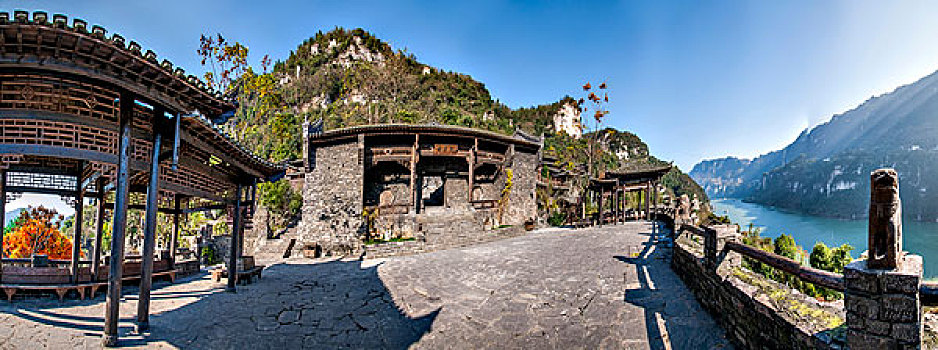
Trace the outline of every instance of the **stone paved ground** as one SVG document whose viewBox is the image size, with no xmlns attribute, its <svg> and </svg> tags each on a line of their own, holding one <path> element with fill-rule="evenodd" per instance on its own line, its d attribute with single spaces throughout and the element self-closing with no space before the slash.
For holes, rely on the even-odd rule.
<svg viewBox="0 0 938 350">
<path fill-rule="evenodd" d="M 625 225 L 576 230 L 544 230 L 520 237 L 464 248 L 386 260 L 354 261 L 329 261 L 293 260 L 269 267 L 260 283 L 239 287 L 239 294 L 228 294 L 202 274 L 175 284 L 157 283 L 152 305 L 151 334 L 132 335 L 130 322 L 136 306 L 134 288 L 125 288 L 126 299 L 122 304 L 122 344 L 129 347 L 214 349 L 241 348 L 456 348 L 582 348 L 689 349 L 730 348 L 723 332 L 697 303 L 667 265 L 667 248 L 649 243 L 649 223 L 632 223 Z M 59 302 L 48 298 L 19 299 L 12 303 L 0 302 L 0 348 L 99 348 L 103 293 L 96 300 Z"/>
</svg>

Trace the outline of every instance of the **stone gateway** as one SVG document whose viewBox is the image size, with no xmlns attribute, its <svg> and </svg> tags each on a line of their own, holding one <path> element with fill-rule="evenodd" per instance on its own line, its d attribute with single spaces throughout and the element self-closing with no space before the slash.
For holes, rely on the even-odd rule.
<svg viewBox="0 0 938 350">
<path fill-rule="evenodd" d="M 304 199 L 297 248 L 318 251 L 326 255 L 394 255 L 401 253 L 378 249 L 383 243 L 392 242 L 408 251 L 422 251 L 463 245 L 519 232 L 524 224 L 533 222 L 537 214 L 535 192 L 542 140 L 517 132 L 512 136 L 461 127 L 433 125 L 387 125 L 354 127 L 313 133 L 308 125 L 304 129 Z"/>
</svg>

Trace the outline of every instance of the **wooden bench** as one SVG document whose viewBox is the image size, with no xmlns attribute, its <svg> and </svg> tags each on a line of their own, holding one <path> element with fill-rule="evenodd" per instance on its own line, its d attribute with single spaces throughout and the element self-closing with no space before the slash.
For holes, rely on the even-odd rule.
<svg viewBox="0 0 938 350">
<path fill-rule="evenodd" d="M 262 272 L 265 266 L 266 265 L 258 265 L 249 269 L 243 270 L 238 271 L 236 279 L 236 283 L 243 280 L 247 283 L 250 283 L 255 275 L 259 280 L 262 276 Z M 220 282 L 222 278 L 228 278 L 227 268 L 219 268 L 211 271 L 212 279 L 216 282 Z"/>
<path fill-rule="evenodd" d="M 573 226 L 576 228 L 583 228 L 588 227 L 593 225 L 593 222 L 589 220 L 582 220 L 580 221 L 576 221 L 572 223 L 572 227 Z"/>
<path fill-rule="evenodd" d="M 0 289 L 2 289 L 10 303 L 14 295 L 21 290 L 50 290 L 54 291 L 62 302 L 66 294 L 71 290 L 76 290 L 82 300 L 86 297 L 86 292 L 90 291 L 89 297 L 93 299 L 100 287 L 106 287 L 109 282 L 104 281 L 100 282 L 86 282 L 75 284 L 62 283 L 52 284 L 36 284 L 16 283 L 0 284 Z M 169 276 L 171 283 L 174 283 L 177 270 L 162 271 L 153 272 L 152 277 L 163 276 Z M 124 276 L 121 281 L 140 279 L 141 275 Z"/>
<path fill-rule="evenodd" d="M 162 271 L 156 271 L 152 272 L 151 278 L 154 279 L 158 276 L 168 276 L 171 283 L 175 283 L 175 277 L 178 270 L 174 270 Z M 91 290 L 90 297 L 93 298 L 96 294 L 97 290 L 108 285 L 109 281 L 104 281 L 102 282 L 95 282 L 90 284 L 89 286 Z M 123 276 L 121 280 L 124 281 L 136 280 L 141 278 L 141 275 L 132 275 L 130 276 Z"/>
<path fill-rule="evenodd" d="M 70 284 L 48 285 L 22 284 L 0 284 L 0 289 L 2 289 L 7 297 L 9 302 L 11 302 L 14 295 L 21 290 L 54 290 L 58 296 L 60 301 L 63 301 L 65 296 L 69 290 L 76 290 L 79 294 L 82 301 L 85 297 L 86 288 L 92 287 L 93 283 L 84 283 L 82 284 Z"/>
</svg>

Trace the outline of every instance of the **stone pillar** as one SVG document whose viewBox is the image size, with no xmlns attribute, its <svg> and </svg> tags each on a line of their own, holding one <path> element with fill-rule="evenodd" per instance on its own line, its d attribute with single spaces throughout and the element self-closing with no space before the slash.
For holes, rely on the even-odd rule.
<svg viewBox="0 0 938 350">
<path fill-rule="evenodd" d="M 707 265 L 711 269 L 716 270 L 722 260 L 723 251 L 724 247 L 727 242 L 738 242 L 740 239 L 739 227 L 736 225 L 714 225 L 703 227 L 705 233 L 704 240 L 704 253 Z"/>
<path fill-rule="evenodd" d="M 922 318 L 923 312 L 919 295 L 919 289 L 922 278 L 923 267 L 921 256 L 908 254 L 903 257 L 899 269 L 869 269 L 867 260 L 858 260 L 845 267 L 844 275 L 846 287 L 844 304 L 847 312 L 847 343 L 851 349 L 885 349 L 906 348 L 917 349 L 921 347 L 923 328 Z"/>
<path fill-rule="evenodd" d="M 869 249 L 866 260 L 858 260 L 846 266 L 844 271 L 845 289 L 844 305 L 847 312 L 847 342 L 850 349 L 921 349 L 923 329 L 923 312 L 919 292 L 923 271 L 922 257 L 902 252 L 901 241 L 901 205 L 898 194 L 898 177 L 893 169 L 878 169 L 871 174 L 871 191 L 869 229 Z"/>
<path fill-rule="evenodd" d="M 869 251 L 867 264 L 873 269 L 894 269 L 898 267 L 902 251 L 902 231 L 901 204 L 899 196 L 898 176 L 894 169 L 878 169 L 871 174 L 871 192 L 869 213 L 868 242 Z"/>
</svg>

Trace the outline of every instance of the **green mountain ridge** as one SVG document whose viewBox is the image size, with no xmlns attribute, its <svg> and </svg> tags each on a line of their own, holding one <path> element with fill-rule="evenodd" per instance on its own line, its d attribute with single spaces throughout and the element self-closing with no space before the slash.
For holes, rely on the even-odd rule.
<svg viewBox="0 0 938 350">
<path fill-rule="evenodd" d="M 492 98 L 484 84 L 465 74 L 444 71 L 419 62 L 414 55 L 403 50 L 397 50 L 364 30 L 337 28 L 326 33 L 319 32 L 299 45 L 286 59 L 275 63 L 271 73 L 266 74 L 273 87 L 262 101 L 241 91 L 243 100 L 248 101 L 225 126 L 240 141 L 263 157 L 275 162 L 301 159 L 300 125 L 305 121 L 323 120 L 325 130 L 359 125 L 392 123 L 456 125 L 482 129 L 510 135 L 518 129 L 532 135 L 545 135 L 545 149 L 548 153 L 573 163 L 583 164 L 586 160 L 577 155 L 584 139 L 577 139 L 554 131 L 555 118 L 561 113 L 577 113 L 566 117 L 579 118 L 579 102 L 568 95 L 555 102 L 526 108 L 513 109 Z M 634 162 L 663 163 L 649 154 L 647 145 L 632 133 L 608 128 L 602 131 L 604 169 L 612 169 Z M 706 201 L 705 193 L 684 174 L 677 170 L 671 181 L 681 193 L 694 193 Z"/>
<path fill-rule="evenodd" d="M 926 176 L 938 167 L 938 79 L 938 71 L 908 85 L 902 86 L 889 93 L 870 98 L 852 110 L 833 116 L 831 120 L 812 129 L 803 131 L 796 140 L 786 147 L 751 160 L 736 161 L 733 157 L 704 161 L 696 165 L 690 174 L 711 196 L 737 198 L 816 215 L 846 218 L 862 218 L 868 216 L 869 174 L 875 169 L 885 167 L 895 168 L 900 176 L 900 195 L 903 200 L 905 216 L 917 220 L 938 220 L 938 193 L 938 178 Z"/>
</svg>

